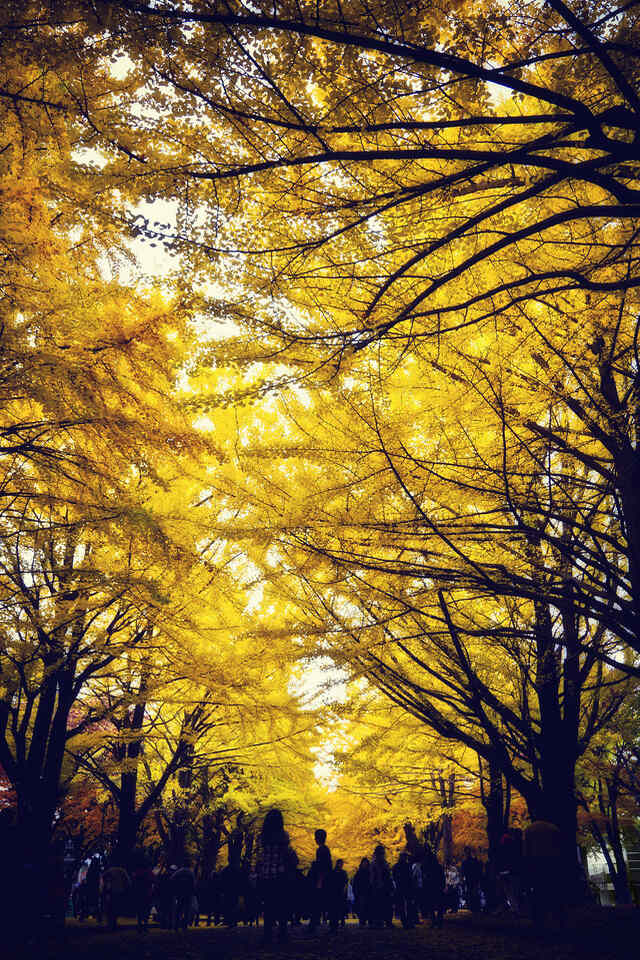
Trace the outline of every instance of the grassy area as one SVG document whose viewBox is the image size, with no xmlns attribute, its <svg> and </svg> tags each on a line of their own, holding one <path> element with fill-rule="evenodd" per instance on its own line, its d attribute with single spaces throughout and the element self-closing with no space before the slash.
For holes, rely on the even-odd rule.
<svg viewBox="0 0 640 960">
<path fill-rule="evenodd" d="M 446 918 L 443 930 L 433 930 L 426 924 L 408 932 L 397 926 L 390 930 L 362 930 L 352 923 L 335 934 L 324 928 L 311 938 L 304 929 L 294 929 L 289 942 L 282 946 L 265 947 L 260 945 L 261 930 L 241 927 L 235 930 L 198 928 L 180 934 L 154 928 L 141 935 L 131 923 L 124 923 L 114 934 L 91 922 L 81 925 L 71 921 L 64 931 L 23 945 L 13 956 L 53 960 L 203 960 L 239 960 L 253 957 L 268 960 L 423 960 L 576 960 L 617 960 L 636 953 L 640 937 L 640 910 L 593 909 L 568 916 L 561 930 L 538 933 L 532 930 L 529 924 L 509 918 L 475 917 L 465 914 Z"/>
</svg>

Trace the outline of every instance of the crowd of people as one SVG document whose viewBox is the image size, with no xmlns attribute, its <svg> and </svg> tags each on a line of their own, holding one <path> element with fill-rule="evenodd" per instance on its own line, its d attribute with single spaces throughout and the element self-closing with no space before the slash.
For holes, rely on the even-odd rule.
<svg viewBox="0 0 640 960">
<path fill-rule="evenodd" d="M 256 924 L 263 917 L 263 939 L 269 943 L 277 931 L 278 940 L 286 940 L 290 925 L 305 924 L 312 935 L 323 922 L 336 931 L 351 914 L 362 927 L 392 927 L 394 915 L 406 930 L 425 920 L 442 927 L 444 913 L 465 907 L 474 912 L 499 907 L 519 912 L 528 900 L 534 921 L 540 922 L 559 905 L 557 850 L 559 845 L 555 827 L 542 821 L 532 824 L 527 833 L 509 829 L 502 838 L 498 862 L 489 870 L 468 847 L 459 866 L 449 863 L 445 869 L 430 846 L 413 840 L 391 866 L 382 843 L 376 846 L 370 857 L 364 857 L 350 878 L 341 859 L 333 860 L 324 829 L 315 830 L 316 854 L 307 872 L 302 870 L 283 823 L 282 813 L 274 808 L 265 817 L 255 858 L 207 874 L 194 871 L 188 859 L 178 864 L 163 863 L 153 868 L 141 851 L 127 869 L 120 863 L 103 863 L 98 855 L 81 866 L 72 890 L 73 912 L 81 920 L 91 916 L 115 929 L 120 915 L 136 916 L 139 929 L 146 930 L 151 916 L 162 927 L 185 930 L 190 924 Z"/>
</svg>

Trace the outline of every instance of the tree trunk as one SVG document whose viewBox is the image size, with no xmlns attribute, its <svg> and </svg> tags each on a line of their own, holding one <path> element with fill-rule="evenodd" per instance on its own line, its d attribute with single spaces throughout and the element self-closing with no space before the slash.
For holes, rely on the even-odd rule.
<svg viewBox="0 0 640 960">
<path fill-rule="evenodd" d="M 627 905 L 631 903 L 631 894 L 628 881 L 627 866 L 625 859 L 618 817 L 618 786 L 615 780 L 607 780 L 607 788 L 610 816 L 607 825 L 607 834 L 610 846 L 613 852 L 615 861 L 615 875 L 611 875 L 614 886 L 616 901 L 617 905 Z"/>
<path fill-rule="evenodd" d="M 573 770 L 571 770 L 570 784 L 565 776 L 558 775 L 556 782 L 547 782 L 546 789 L 537 790 L 525 798 L 530 816 L 532 820 L 544 820 L 557 826 L 561 835 L 561 847 L 558 868 L 562 875 L 562 886 L 568 903 L 578 903 L 584 896 L 584 891 L 580 883 L 580 875 L 577 846 L 577 802 L 573 788 Z"/>
<path fill-rule="evenodd" d="M 123 866 L 128 867 L 131 861 L 137 838 L 140 823 L 136 812 L 137 770 L 124 772 L 121 775 L 121 783 L 118 807 L 118 824 L 116 841 L 115 856 Z"/>
<path fill-rule="evenodd" d="M 222 812 L 218 810 L 214 816 L 206 815 L 203 822 L 203 840 L 202 867 L 204 875 L 208 877 L 216 870 L 218 857 L 221 845 L 221 832 Z"/>
<path fill-rule="evenodd" d="M 449 864 L 453 861 L 453 845 L 452 822 L 452 816 L 449 812 L 442 815 L 442 853 L 443 863 L 445 866 Z"/>
<path fill-rule="evenodd" d="M 575 613 L 571 600 L 565 603 L 562 611 L 563 637 L 565 652 L 563 664 L 552 630 L 550 609 L 546 603 L 535 602 L 535 628 L 537 651 L 536 676 L 536 689 L 540 714 L 540 734 L 538 740 L 539 768 L 539 783 L 532 786 L 525 798 L 532 818 L 554 823 L 561 832 L 561 852 L 563 881 L 569 903 L 579 900 L 579 876 L 577 852 L 577 800 L 575 788 L 575 768 L 578 754 L 579 712 L 580 705 L 579 686 L 576 681 L 578 662 L 576 652 Z"/>
<path fill-rule="evenodd" d="M 489 777 L 488 792 L 484 790 L 483 780 L 481 768 L 481 779 L 482 801 L 486 813 L 487 821 L 486 825 L 489 863 L 494 866 L 498 860 L 500 841 L 509 824 L 510 792 L 508 786 L 506 792 L 503 786 L 502 770 L 496 763 L 489 763 Z"/>
</svg>

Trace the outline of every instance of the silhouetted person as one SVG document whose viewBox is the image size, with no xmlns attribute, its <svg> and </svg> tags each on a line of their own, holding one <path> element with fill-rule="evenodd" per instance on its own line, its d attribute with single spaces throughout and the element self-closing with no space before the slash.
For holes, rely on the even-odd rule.
<svg viewBox="0 0 640 960">
<path fill-rule="evenodd" d="M 102 881 L 103 903 L 109 929 L 116 930 L 118 917 L 123 914 L 126 908 L 126 902 L 130 887 L 130 879 L 126 870 L 119 863 L 115 862 L 103 870 Z"/>
<path fill-rule="evenodd" d="M 384 845 L 380 844 L 375 847 L 371 864 L 371 925 L 375 927 L 392 927 L 393 909 L 393 882 L 390 868 L 386 858 Z"/>
<path fill-rule="evenodd" d="M 445 912 L 448 909 L 455 913 L 459 910 L 460 904 L 460 879 L 458 869 L 454 864 L 449 864 L 445 872 L 445 887 L 444 906 Z"/>
<path fill-rule="evenodd" d="M 464 884 L 467 903 L 468 908 L 473 912 L 478 912 L 480 909 L 480 887 L 482 875 L 482 866 L 480 861 L 475 857 L 471 848 L 467 846 L 465 849 L 465 857 L 462 862 L 461 867 L 461 872 Z"/>
<path fill-rule="evenodd" d="M 365 857 L 361 861 L 358 869 L 354 875 L 352 882 L 355 912 L 358 917 L 360 926 L 365 926 L 370 919 L 371 895 L 371 869 L 369 859 Z"/>
<path fill-rule="evenodd" d="M 317 829 L 314 834 L 317 847 L 316 856 L 309 870 L 309 882 L 311 901 L 309 931 L 314 932 L 323 914 L 328 908 L 329 881 L 332 871 L 332 861 L 330 851 L 326 844 L 327 835 L 325 830 Z"/>
<path fill-rule="evenodd" d="M 156 877 L 156 898 L 158 913 L 158 922 L 161 927 L 168 929 L 173 926 L 173 896 L 171 878 L 174 871 L 165 864 Z"/>
<path fill-rule="evenodd" d="M 219 877 L 222 913 L 225 925 L 229 927 L 234 927 L 237 925 L 239 909 L 239 902 L 242 878 L 239 867 L 235 863 L 229 862 L 227 866 L 220 872 Z"/>
<path fill-rule="evenodd" d="M 174 904 L 174 930 L 187 929 L 191 918 L 191 906 L 195 891 L 195 877 L 188 860 L 185 860 L 184 864 L 175 871 L 171 878 L 171 887 Z"/>
<path fill-rule="evenodd" d="M 336 929 L 339 925 L 344 923 L 346 908 L 346 893 L 348 880 L 348 876 L 344 868 L 344 860 L 338 859 L 332 872 L 329 879 L 329 915 L 330 925 L 332 929 Z"/>
<path fill-rule="evenodd" d="M 219 878 L 215 871 L 211 870 L 208 874 L 201 874 L 199 879 L 196 883 L 196 895 L 198 899 L 199 907 L 199 912 L 206 917 L 206 925 L 211 926 L 212 916 L 215 924 L 219 921 L 220 913 Z M 199 915 L 196 921 L 196 927 L 199 922 Z"/>
<path fill-rule="evenodd" d="M 395 900 L 398 916 L 405 929 L 413 928 L 415 923 L 413 901 L 413 893 L 411 869 L 407 852 L 402 852 L 393 868 L 392 873 L 395 889 Z"/>
<path fill-rule="evenodd" d="M 153 897 L 155 877 L 145 855 L 141 851 L 136 858 L 137 862 L 132 872 L 131 881 L 131 888 L 133 905 L 136 915 L 138 930 L 147 930 L 149 915 L 151 908 Z"/>
<path fill-rule="evenodd" d="M 198 910 L 194 918 L 194 926 L 198 928 L 200 921 L 200 916 L 203 912 L 205 916 L 209 916 L 209 881 L 201 867 L 196 873 L 195 895 L 198 906 Z"/>
<path fill-rule="evenodd" d="M 257 874 L 251 868 L 250 860 L 246 859 L 242 862 L 241 871 L 241 888 L 240 893 L 244 906 L 241 919 L 244 924 L 252 925 L 255 920 L 256 922 L 259 909 L 259 899 L 257 889 Z"/>
<path fill-rule="evenodd" d="M 296 864 L 292 879 L 291 912 L 291 916 L 292 924 L 297 926 L 301 924 L 302 919 L 310 917 L 311 909 L 311 893 L 310 880 L 296 861 Z M 295 859 L 297 862 L 297 855 Z"/>
<path fill-rule="evenodd" d="M 87 872 L 85 881 L 86 891 L 87 914 L 94 916 L 97 921 L 101 922 L 100 895 L 100 859 L 95 855 L 91 860 Z"/>
<path fill-rule="evenodd" d="M 443 922 L 445 879 L 444 870 L 431 848 L 426 846 L 422 862 L 422 876 L 424 911 L 423 915 L 430 914 L 433 927 L 441 927 Z"/>
<path fill-rule="evenodd" d="M 421 847 L 412 854 L 410 862 L 411 872 L 412 896 L 413 896 L 415 921 L 419 923 L 419 916 L 424 916 L 423 903 L 422 859 L 425 850 Z"/>
<path fill-rule="evenodd" d="M 517 913 L 521 910 L 523 879 L 523 851 L 522 830 L 511 828 L 505 832 L 500 841 L 498 852 L 498 876 L 502 897 L 505 904 L 511 911 Z"/>
<path fill-rule="evenodd" d="M 87 885 L 86 881 L 88 870 L 87 862 L 83 862 L 77 873 L 75 881 L 72 880 L 72 908 L 74 918 L 82 921 L 86 919 L 88 915 L 88 906 Z"/>
<path fill-rule="evenodd" d="M 290 908 L 291 890 L 291 881 L 297 860 L 294 856 L 290 846 L 288 833 L 284 829 L 283 817 L 280 809 L 272 809 L 265 816 L 259 842 L 260 847 L 257 862 L 258 891 L 262 899 L 264 911 L 264 932 L 263 943 L 271 943 L 274 923 L 278 923 L 278 939 L 282 942 L 287 939 L 287 921 Z"/>
</svg>

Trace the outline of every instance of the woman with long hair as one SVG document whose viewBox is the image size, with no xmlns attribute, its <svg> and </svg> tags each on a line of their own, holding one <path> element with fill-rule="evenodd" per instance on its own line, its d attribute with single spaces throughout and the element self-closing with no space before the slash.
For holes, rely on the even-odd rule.
<svg viewBox="0 0 640 960">
<path fill-rule="evenodd" d="M 278 938 L 281 943 L 287 939 L 287 923 L 290 910 L 291 888 L 291 879 L 297 859 L 290 845 L 288 833 L 284 829 L 283 815 L 276 807 L 266 814 L 260 836 L 260 849 L 257 862 L 257 872 L 259 891 L 262 900 L 264 913 L 264 943 L 271 943 L 274 923 L 277 921 L 279 929 Z"/>
</svg>

